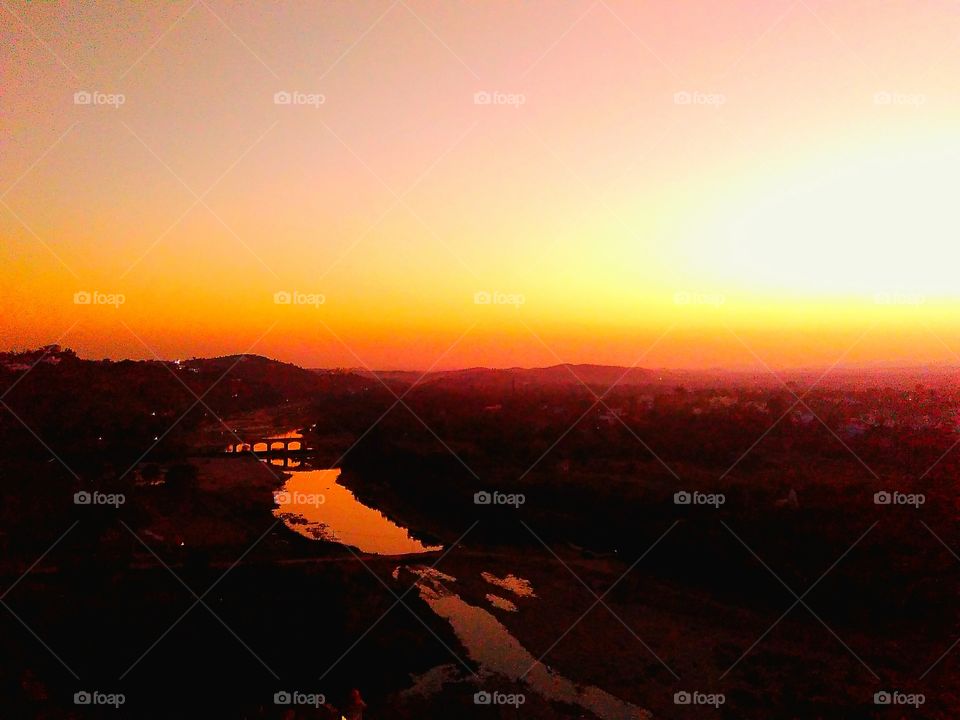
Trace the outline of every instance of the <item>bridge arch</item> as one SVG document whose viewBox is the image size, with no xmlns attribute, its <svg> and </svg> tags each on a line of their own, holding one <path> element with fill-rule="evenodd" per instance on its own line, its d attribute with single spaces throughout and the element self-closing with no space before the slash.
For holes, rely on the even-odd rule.
<svg viewBox="0 0 960 720">
<path fill-rule="evenodd" d="M 248 452 L 257 453 L 269 453 L 303 451 L 307 449 L 306 443 L 303 438 L 284 438 L 286 437 L 272 438 L 268 437 L 250 442 L 244 441 L 239 441 L 229 446 L 227 452 L 236 453 L 244 453 Z"/>
</svg>

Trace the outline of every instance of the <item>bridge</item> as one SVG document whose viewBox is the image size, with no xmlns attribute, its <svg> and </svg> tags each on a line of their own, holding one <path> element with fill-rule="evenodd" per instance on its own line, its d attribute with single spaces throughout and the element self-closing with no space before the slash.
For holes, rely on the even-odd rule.
<svg viewBox="0 0 960 720">
<path fill-rule="evenodd" d="M 229 445 L 226 450 L 226 454 L 253 453 L 260 455 L 273 455 L 308 452 L 308 448 L 302 437 L 269 437 L 251 441 L 240 441 Z"/>
</svg>

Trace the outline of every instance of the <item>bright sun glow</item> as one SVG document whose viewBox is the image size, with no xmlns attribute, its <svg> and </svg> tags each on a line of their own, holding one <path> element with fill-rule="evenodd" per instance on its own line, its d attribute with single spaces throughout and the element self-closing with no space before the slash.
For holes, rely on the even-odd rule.
<svg viewBox="0 0 960 720">
<path fill-rule="evenodd" d="M 956 270 L 960 256 L 960 217 L 957 212 L 956 189 L 960 184 L 957 147 L 944 145 L 907 148 L 875 155 L 862 155 L 812 167 L 779 180 L 742 201 L 717 222 L 702 230 L 714 238 L 701 244 L 707 249 L 703 265 L 744 288 L 760 291 L 784 291 L 804 295 L 862 295 L 870 297 L 880 293 L 900 293 L 926 297 L 957 297 L 960 293 Z"/>
</svg>

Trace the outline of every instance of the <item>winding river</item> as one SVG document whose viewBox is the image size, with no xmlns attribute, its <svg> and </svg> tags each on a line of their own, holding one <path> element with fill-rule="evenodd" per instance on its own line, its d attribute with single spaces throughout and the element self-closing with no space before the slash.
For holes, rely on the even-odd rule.
<svg viewBox="0 0 960 720">
<path fill-rule="evenodd" d="M 484 597 L 490 609 L 467 602 L 449 588 L 457 578 L 420 565 L 400 565 L 393 573 L 393 579 L 408 586 L 412 582 L 420 597 L 436 616 L 448 623 L 470 658 L 479 668 L 479 679 L 501 677 L 526 684 L 532 691 L 549 700 L 579 706 L 602 720 L 650 720 L 649 711 L 620 699 L 595 686 L 581 685 L 563 676 L 541 662 L 515 638 L 493 612 L 517 613 L 519 603 L 540 602 L 528 580 L 510 575 L 500 578 L 488 572 L 480 573 L 492 590 Z M 340 543 L 353 547 L 364 553 L 399 556 L 438 551 L 443 547 L 425 544 L 377 509 L 365 505 L 347 488 L 339 483 L 340 469 L 302 470 L 287 464 L 291 476 L 275 495 L 274 514 L 292 530 L 308 538 Z M 432 694 L 445 682 L 474 682 L 477 678 L 466 677 L 457 667 L 440 666 L 429 673 L 415 686 Z"/>
<path fill-rule="evenodd" d="M 294 470 L 280 492 L 276 493 L 274 514 L 284 520 L 289 528 L 308 538 L 340 543 L 357 548 L 360 552 L 384 555 L 402 555 L 438 551 L 443 547 L 428 545 L 414 538 L 407 529 L 395 523 L 381 512 L 360 502 L 350 490 L 338 482 L 341 469 L 313 470 Z"/>
</svg>

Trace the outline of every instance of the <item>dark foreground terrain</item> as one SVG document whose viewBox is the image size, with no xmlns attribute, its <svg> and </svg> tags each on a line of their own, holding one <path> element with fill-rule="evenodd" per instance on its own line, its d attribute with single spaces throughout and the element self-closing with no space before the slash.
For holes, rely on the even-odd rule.
<svg viewBox="0 0 960 720">
<path fill-rule="evenodd" d="M 365 718 L 595 717 L 585 707 L 539 693 L 526 675 L 492 670 L 442 615 L 445 591 L 492 615 L 524 651 L 559 676 L 662 718 L 953 718 L 958 717 L 960 545 L 957 486 L 960 395 L 951 372 L 792 376 L 670 375 L 627 369 L 561 366 L 541 371 L 475 371 L 427 376 L 309 371 L 255 357 L 165 362 L 88 362 L 56 347 L 0 358 L 0 449 L 2 576 L 0 699 L 4 718 L 170 717 L 321 718 L 348 711 L 355 688 L 367 703 Z M 292 428 L 304 429 L 304 465 L 343 468 L 341 481 L 364 502 L 444 551 L 400 558 L 374 555 L 296 534 L 274 515 L 274 495 L 287 472 L 248 453 L 226 458 L 223 447 Z M 437 598 L 415 585 L 414 568 L 433 565 L 447 577 Z M 528 580 L 533 596 L 497 589 L 481 573 Z M 277 692 L 323 697 L 329 708 L 276 704 Z M 476 704 L 476 692 L 523 697 L 523 704 Z M 123 502 L 76 504 L 77 492 L 100 493 Z M 496 609 L 488 594 L 509 599 L 516 610 Z"/>
</svg>

